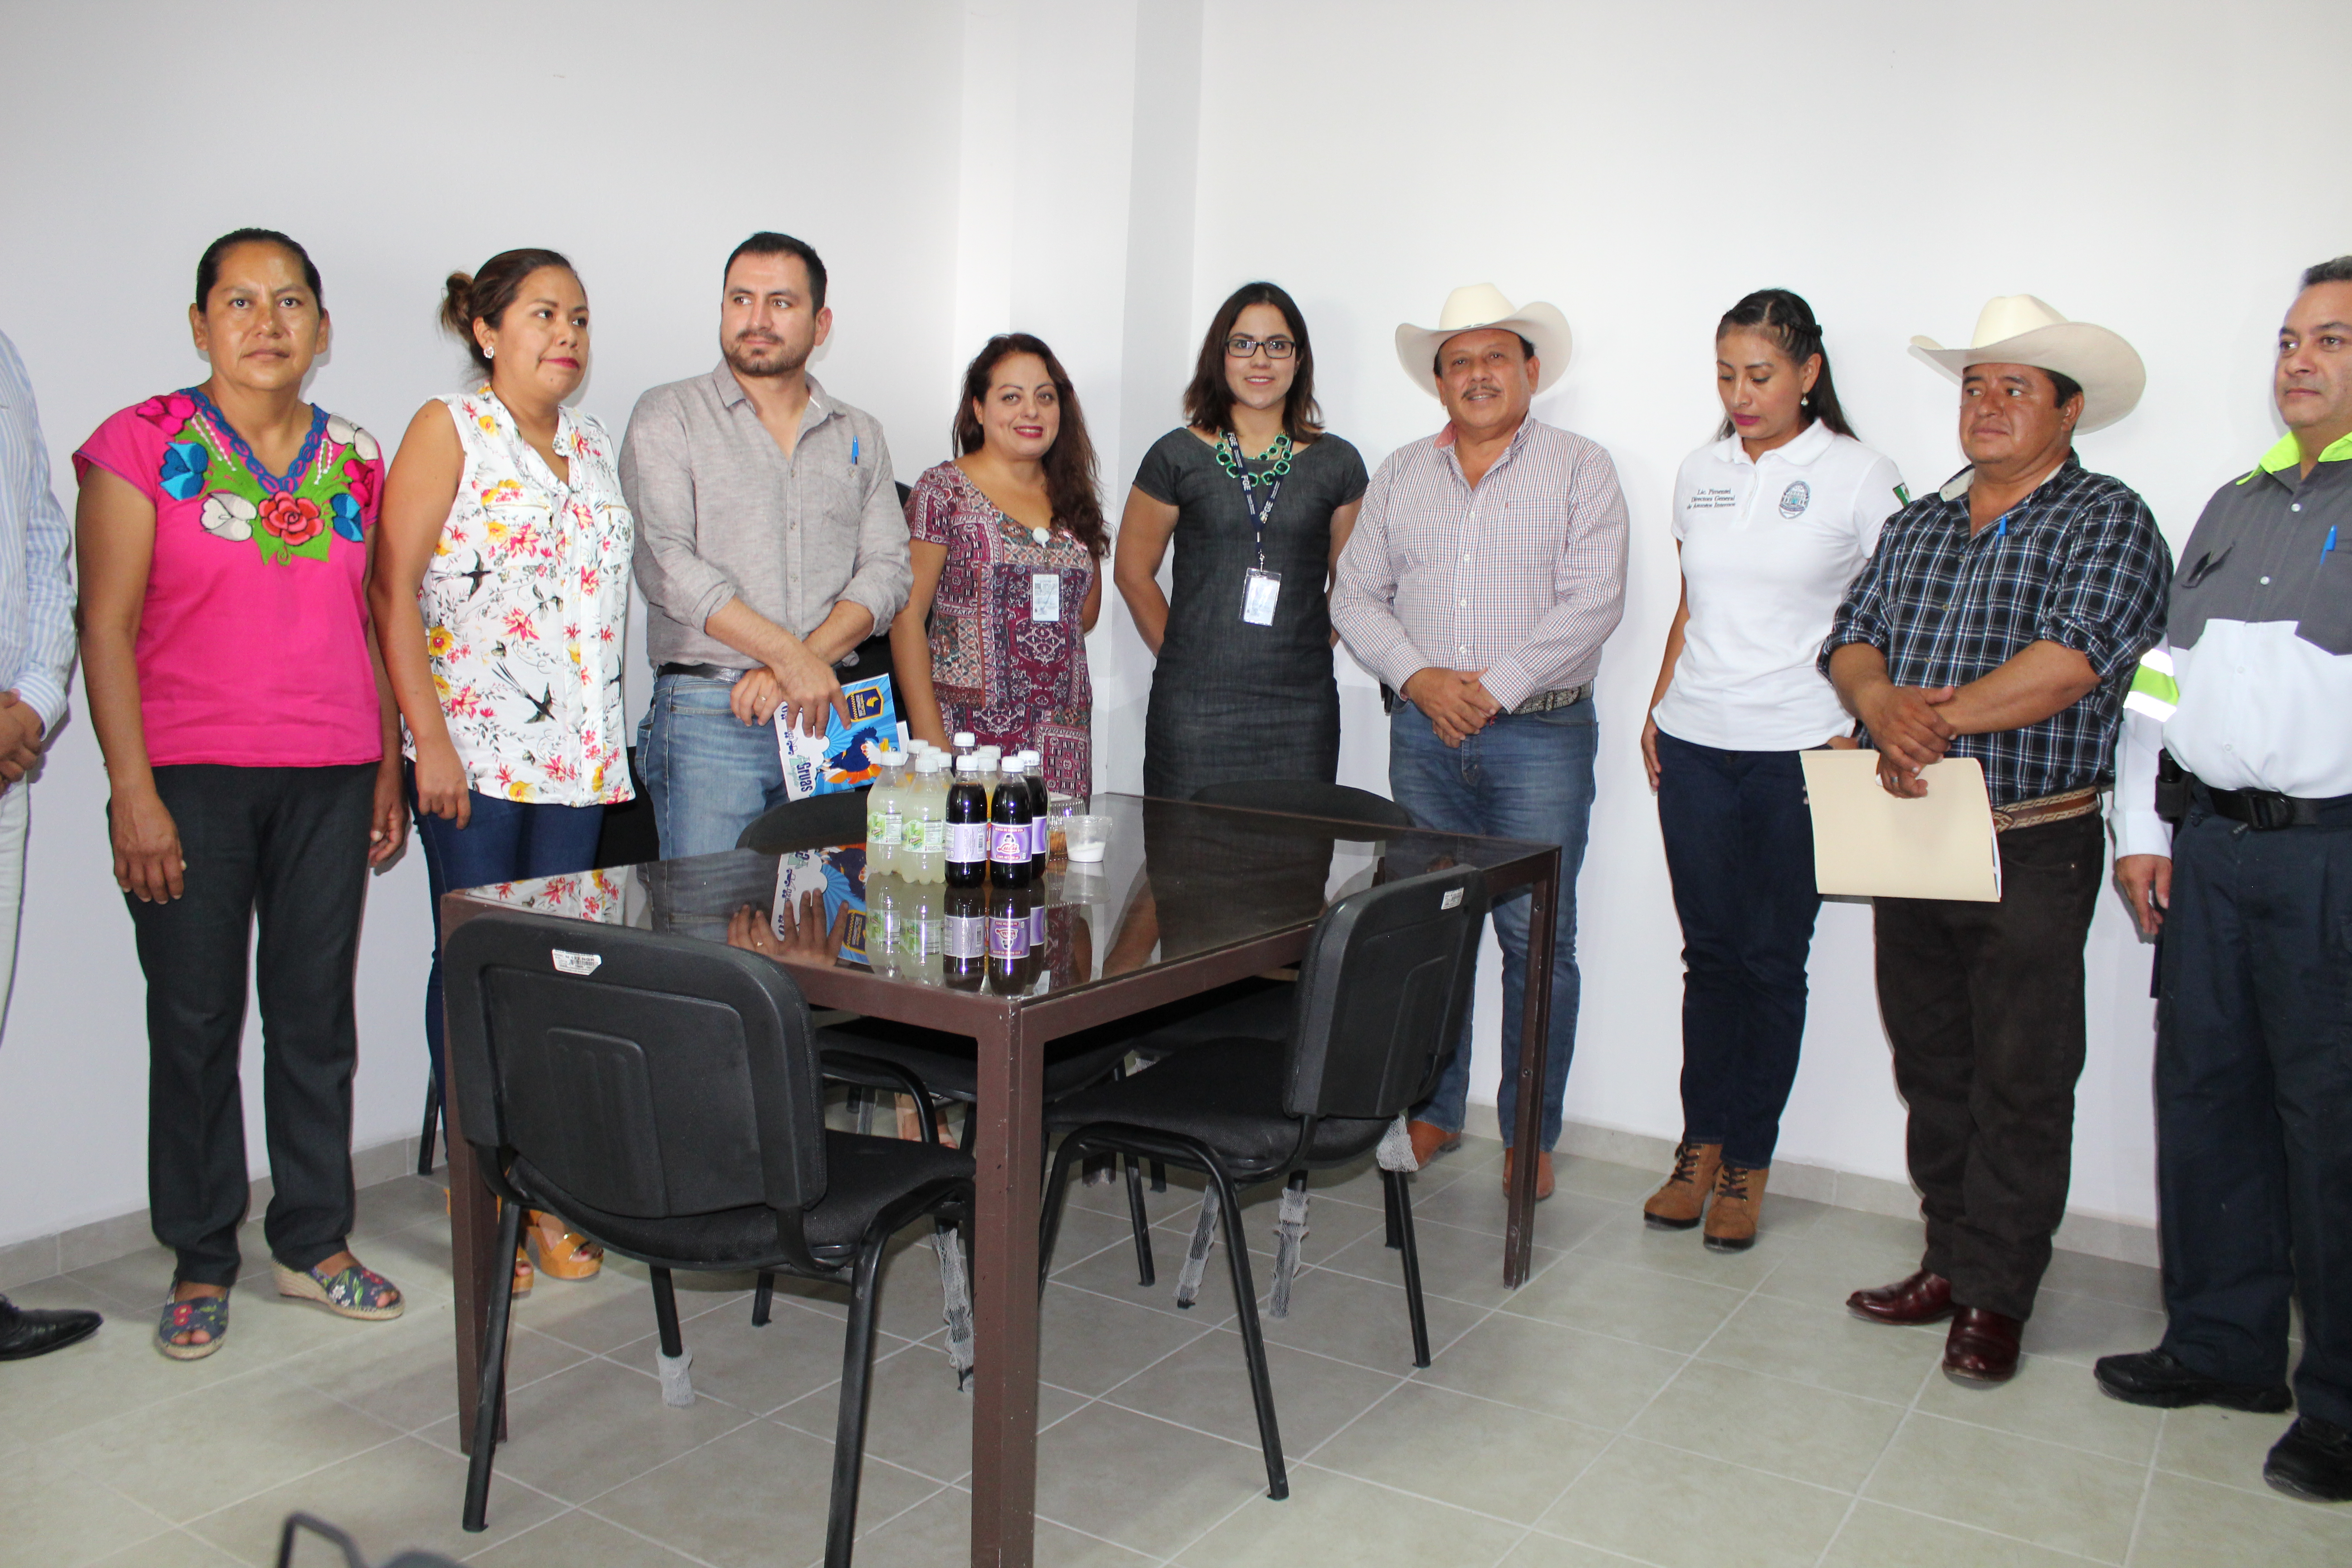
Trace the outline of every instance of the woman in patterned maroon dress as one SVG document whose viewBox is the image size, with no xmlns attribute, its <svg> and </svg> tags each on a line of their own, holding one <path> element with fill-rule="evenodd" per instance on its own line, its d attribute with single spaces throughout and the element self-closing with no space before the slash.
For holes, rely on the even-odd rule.
<svg viewBox="0 0 2352 1568">
<path fill-rule="evenodd" d="M 1094 454 L 1068 375 L 1046 344 L 1027 333 L 993 337 L 969 367 L 953 435 L 960 457 L 925 471 L 907 501 L 914 578 L 909 602 L 891 627 L 895 671 L 911 733 L 945 748 L 954 731 L 971 731 L 982 744 L 1040 752 L 1049 791 L 1081 796 L 1092 792 L 1090 723 L 1092 695 L 1084 640 L 1100 611 L 1100 562 L 1108 549 Z"/>
</svg>

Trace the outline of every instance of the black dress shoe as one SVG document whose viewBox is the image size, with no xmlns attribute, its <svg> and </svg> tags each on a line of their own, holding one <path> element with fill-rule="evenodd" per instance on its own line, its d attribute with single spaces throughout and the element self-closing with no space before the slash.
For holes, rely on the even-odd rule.
<svg viewBox="0 0 2352 1568">
<path fill-rule="evenodd" d="M 0 1296 L 0 1361 L 26 1359 L 76 1343 L 94 1333 L 103 1321 L 100 1312 L 76 1310 L 50 1310 L 19 1309 Z"/>
<path fill-rule="evenodd" d="M 1996 1384 L 2009 1381 L 2017 1370 L 2023 1321 L 1982 1309 L 1956 1307 L 1941 1369 L 1953 1380 L 1971 1384 Z"/>
<path fill-rule="evenodd" d="M 2095 1363 L 2094 1377 L 2102 1393 L 2120 1401 L 2165 1409 L 2208 1404 L 2256 1414 L 2285 1412 L 2292 1404 L 2289 1389 L 2284 1382 L 2268 1384 L 2235 1383 L 2198 1373 L 2161 1348 L 2148 1352 L 2105 1356 Z"/>
<path fill-rule="evenodd" d="M 2270 1452 L 2263 1469 L 2264 1479 L 2273 1489 L 2305 1500 L 2326 1502 L 2352 1501 L 2352 1430 L 2306 1415 L 2298 1418 Z"/>
<path fill-rule="evenodd" d="M 1891 1285 L 1854 1291 L 1845 1304 L 1852 1313 L 1871 1321 L 1898 1325 L 1920 1324 L 1939 1321 L 1952 1312 L 1950 1280 L 1924 1269 Z"/>
</svg>

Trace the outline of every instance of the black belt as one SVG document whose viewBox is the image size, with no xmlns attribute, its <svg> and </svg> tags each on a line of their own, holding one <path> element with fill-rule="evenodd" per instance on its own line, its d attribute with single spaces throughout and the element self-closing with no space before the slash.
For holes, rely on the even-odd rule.
<svg viewBox="0 0 2352 1568">
<path fill-rule="evenodd" d="M 2206 803 L 2215 814 L 2263 832 L 2294 826 L 2332 826 L 2352 823 L 2352 795 L 2322 798 L 2294 797 L 2271 791 L 2219 789 L 2189 775 L 2192 798 Z"/>
<path fill-rule="evenodd" d="M 732 681 L 740 678 L 745 671 L 740 669 L 706 663 L 692 663 L 672 662 L 660 665 L 656 671 L 657 676 L 681 676 Z"/>
</svg>

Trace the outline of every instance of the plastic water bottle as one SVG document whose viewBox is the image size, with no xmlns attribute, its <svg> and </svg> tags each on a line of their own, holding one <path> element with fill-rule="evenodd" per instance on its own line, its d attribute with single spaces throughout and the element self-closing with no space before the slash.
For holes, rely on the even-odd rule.
<svg viewBox="0 0 2352 1568">
<path fill-rule="evenodd" d="M 866 864 L 869 877 L 895 869 L 903 846 L 904 815 L 903 804 L 904 754 L 892 748 L 880 752 L 878 779 L 867 793 Z"/>
</svg>

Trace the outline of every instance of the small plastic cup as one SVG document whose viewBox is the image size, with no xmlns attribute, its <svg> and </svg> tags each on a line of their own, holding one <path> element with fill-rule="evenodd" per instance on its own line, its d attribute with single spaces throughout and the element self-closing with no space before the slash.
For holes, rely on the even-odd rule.
<svg viewBox="0 0 2352 1568">
<path fill-rule="evenodd" d="M 1097 863 L 1104 858 L 1111 824 L 1109 816 L 1097 815 L 1074 814 L 1064 819 L 1068 858 L 1072 863 Z"/>
</svg>

